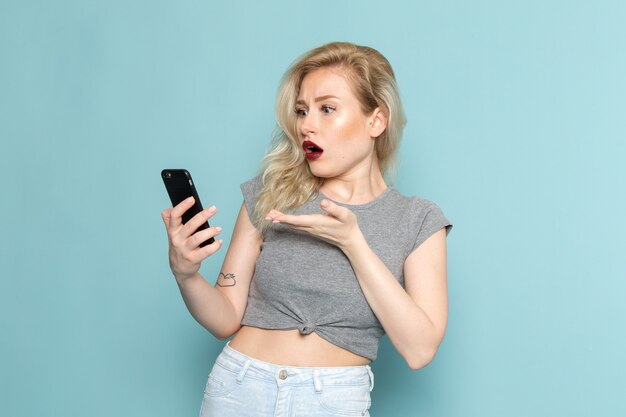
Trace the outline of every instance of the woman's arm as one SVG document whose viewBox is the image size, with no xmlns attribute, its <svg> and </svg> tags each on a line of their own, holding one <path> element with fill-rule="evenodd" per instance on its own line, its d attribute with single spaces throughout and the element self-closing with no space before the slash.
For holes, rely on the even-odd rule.
<svg viewBox="0 0 626 417">
<path fill-rule="evenodd" d="M 223 263 L 222 269 L 214 287 L 209 284 L 197 271 L 189 276 L 175 275 L 183 300 L 194 319 L 219 339 L 224 339 L 230 336 L 238 330 L 245 310 L 250 282 L 254 272 L 255 263 L 260 251 L 261 235 L 250 221 L 245 204 L 242 204 L 235 226 L 232 239 Z"/>
<path fill-rule="evenodd" d="M 447 323 L 446 233 L 444 228 L 430 237 L 411 253 L 404 263 L 405 291 L 386 266 L 371 249 L 364 238 L 355 240 L 350 244 L 342 249 L 350 261 L 367 301 L 381 323 L 393 344 L 412 369 L 420 369 L 432 361 L 444 336 Z"/>
<path fill-rule="evenodd" d="M 433 234 L 407 257 L 404 266 L 405 290 L 368 244 L 357 224 L 356 216 L 348 208 L 323 200 L 320 207 L 329 215 L 287 215 L 273 210 L 266 216 L 269 220 L 287 224 L 296 229 L 305 231 L 339 247 L 346 255 L 351 263 L 367 301 L 384 328 L 393 344 L 406 361 L 411 369 L 419 369 L 431 362 L 443 338 L 447 322 L 446 236 L 445 228 Z"/>
</svg>

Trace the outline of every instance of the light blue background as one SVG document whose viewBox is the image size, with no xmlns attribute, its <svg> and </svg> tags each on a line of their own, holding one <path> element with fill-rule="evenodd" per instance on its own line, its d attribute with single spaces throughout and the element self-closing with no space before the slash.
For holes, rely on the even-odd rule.
<svg viewBox="0 0 626 417">
<path fill-rule="evenodd" d="M 285 67 L 305 50 L 332 40 L 346 40 L 379 48 L 395 67 L 409 120 L 401 152 L 396 188 L 436 201 L 456 226 L 449 238 L 449 326 L 435 361 L 419 372 L 411 372 L 386 338 L 373 368 L 377 376 L 371 415 L 436 417 L 625 416 L 626 270 L 623 261 L 625 226 L 626 55 L 624 51 L 626 7 L 623 1 L 567 1 L 309 2 L 1 1 L 0 6 L 0 160 L 2 171 L 0 255 L 0 416 L 197 416 L 208 370 L 222 345 L 196 323 L 187 312 L 168 269 L 166 237 L 159 212 L 169 203 L 159 175 L 161 168 L 184 167 L 192 171 L 205 204 L 216 204 L 220 210 L 213 223 L 223 225 L 226 244 L 241 200 L 238 184 L 254 175 L 272 133 L 274 93 Z M 224 251 L 202 266 L 203 275 L 214 283 Z"/>
</svg>

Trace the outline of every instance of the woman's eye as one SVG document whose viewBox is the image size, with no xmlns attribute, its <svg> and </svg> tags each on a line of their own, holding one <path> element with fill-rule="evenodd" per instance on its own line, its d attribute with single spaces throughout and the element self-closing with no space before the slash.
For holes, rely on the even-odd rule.
<svg viewBox="0 0 626 417">
<path fill-rule="evenodd" d="M 335 109 L 332 107 L 327 105 L 323 105 L 321 108 L 323 112 L 328 113 L 332 113 Z"/>
<path fill-rule="evenodd" d="M 298 117 L 301 117 L 306 116 L 306 110 L 304 109 L 295 109 L 295 112 Z"/>
</svg>

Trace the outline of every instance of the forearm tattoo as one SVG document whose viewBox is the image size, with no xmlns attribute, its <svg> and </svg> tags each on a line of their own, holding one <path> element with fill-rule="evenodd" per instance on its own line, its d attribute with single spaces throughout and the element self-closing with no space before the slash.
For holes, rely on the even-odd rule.
<svg viewBox="0 0 626 417">
<path fill-rule="evenodd" d="M 232 287 L 236 285 L 236 283 L 235 274 L 231 273 L 226 273 L 220 272 L 217 280 L 216 285 L 222 287 Z"/>
</svg>

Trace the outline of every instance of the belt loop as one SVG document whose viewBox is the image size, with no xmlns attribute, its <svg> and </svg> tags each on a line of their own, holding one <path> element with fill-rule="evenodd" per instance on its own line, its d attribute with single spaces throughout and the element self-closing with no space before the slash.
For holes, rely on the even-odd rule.
<svg viewBox="0 0 626 417">
<path fill-rule="evenodd" d="M 318 393 L 322 391 L 322 384 L 320 378 L 319 371 L 318 369 L 314 369 L 313 371 L 313 375 L 315 390 Z"/>
<path fill-rule="evenodd" d="M 372 391 L 374 387 L 374 375 L 372 371 L 370 366 L 368 365 L 366 365 L 366 368 L 368 372 L 370 379 L 370 391 Z"/>
<path fill-rule="evenodd" d="M 240 372 L 237 378 L 237 383 L 240 384 L 241 384 L 244 377 L 248 369 L 252 362 L 251 358 L 250 360 L 249 358 L 245 363 Z"/>
</svg>

